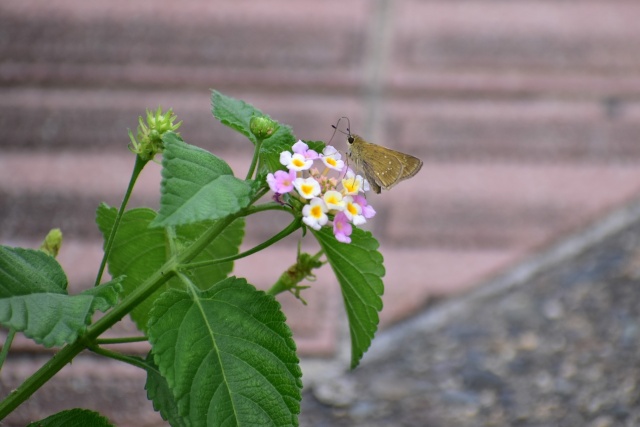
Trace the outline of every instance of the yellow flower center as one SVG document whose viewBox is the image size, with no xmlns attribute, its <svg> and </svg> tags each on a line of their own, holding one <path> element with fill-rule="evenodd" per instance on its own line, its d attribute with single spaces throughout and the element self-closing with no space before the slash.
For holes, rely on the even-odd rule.
<svg viewBox="0 0 640 427">
<path fill-rule="evenodd" d="M 342 182 L 343 186 L 347 192 L 348 193 L 357 193 L 359 189 L 359 182 L 355 178 L 349 179 L 343 179 Z"/>
<path fill-rule="evenodd" d="M 317 219 L 321 218 L 323 213 L 321 207 L 322 206 L 317 205 L 312 207 L 310 212 L 313 217 Z"/>
<path fill-rule="evenodd" d="M 353 203 L 349 203 L 347 207 L 348 211 L 353 215 L 357 215 L 358 213 L 357 207 Z"/>
<path fill-rule="evenodd" d="M 305 164 L 304 160 L 298 159 L 300 158 L 296 158 L 292 160 L 292 163 L 297 167 L 303 167 Z"/>
<path fill-rule="evenodd" d="M 330 157 L 328 157 L 327 159 L 326 157 L 326 162 L 332 166 L 334 166 L 334 168 L 337 164 L 336 160 L 334 158 Z"/>
<path fill-rule="evenodd" d="M 302 192 L 306 195 L 311 194 L 312 194 L 314 186 L 310 184 L 302 184 L 301 187 Z"/>
</svg>

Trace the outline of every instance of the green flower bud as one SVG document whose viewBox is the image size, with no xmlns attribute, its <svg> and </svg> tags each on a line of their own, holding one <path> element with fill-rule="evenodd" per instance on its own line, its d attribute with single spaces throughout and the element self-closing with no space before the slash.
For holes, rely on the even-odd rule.
<svg viewBox="0 0 640 427">
<path fill-rule="evenodd" d="M 129 135 L 131 142 L 129 149 L 146 161 L 152 160 L 156 154 L 162 153 L 164 146 L 162 140 L 163 134 L 169 131 L 175 131 L 181 126 L 182 122 L 174 123 L 177 118 L 173 113 L 172 108 L 163 114 L 161 106 L 154 112 L 146 109 L 146 125 L 141 115 L 139 118 L 139 123 L 136 136 L 135 138 L 130 130 Z"/>
<path fill-rule="evenodd" d="M 61 247 L 62 241 L 62 231 L 58 228 L 50 230 L 50 231 L 45 238 L 39 249 L 53 257 L 56 257 Z"/>
<path fill-rule="evenodd" d="M 275 121 L 271 119 L 267 116 L 252 116 L 250 122 L 250 130 L 255 137 L 259 140 L 263 140 L 268 138 L 276 132 L 279 128 L 279 124 Z"/>
</svg>

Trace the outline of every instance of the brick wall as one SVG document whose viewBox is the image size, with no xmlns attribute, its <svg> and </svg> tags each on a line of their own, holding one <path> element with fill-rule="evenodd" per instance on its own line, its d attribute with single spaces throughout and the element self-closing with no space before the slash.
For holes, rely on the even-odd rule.
<svg viewBox="0 0 640 427">
<path fill-rule="evenodd" d="M 89 286 L 100 260 L 100 237 L 92 219 L 98 202 L 119 203 L 134 160 L 127 150 L 127 128 L 134 129 L 145 108 L 172 107 L 184 122 L 181 132 L 187 142 L 203 147 L 228 160 L 241 177 L 248 166 L 252 147 L 238 135 L 216 122 L 210 116 L 209 88 L 246 100 L 287 125 L 302 139 L 328 139 L 337 117 L 349 115 L 353 130 L 374 142 L 415 154 L 426 162 L 418 176 L 381 195 L 367 196 L 379 213 L 370 226 L 380 241 L 387 271 L 383 325 L 406 317 L 423 307 L 430 297 L 460 293 L 640 194 L 640 38 L 640 4 L 630 1 L 574 1 L 404 0 L 296 2 L 274 1 L 103 2 L 11 0 L 0 3 L 0 242 L 4 244 L 35 247 L 50 228 L 61 227 L 66 237 L 60 260 L 67 269 L 73 291 Z M 18 425 L 61 408 L 80 406 L 102 409 L 118 425 L 153 425 L 159 420 L 136 387 L 142 387 L 144 377 L 126 367 L 113 366 L 86 355 L 40 392 L 11 419 Z M 303 355 L 333 357 L 340 344 L 341 296 L 331 273 L 325 270 L 307 294 L 308 308 L 286 295 L 281 298 Z M 291 237 L 270 250 L 237 263 L 237 273 L 266 288 L 294 260 L 297 237 Z M 42 363 L 44 353 L 20 338 L 13 344 L 19 355 L 11 357 L 0 378 L 3 395 Z M 159 167 L 152 165 L 145 171 L 132 204 L 157 207 Z M 246 248 L 275 232 L 288 218 L 267 215 L 249 222 Z M 121 395 L 112 384 L 133 381 L 131 397 Z M 130 410 L 116 410 L 123 400 L 142 411 L 133 418 Z M 116 334 L 132 334 L 131 325 L 123 322 Z M 99 383 L 99 394 L 87 394 Z M 145 348 L 132 346 L 128 350 L 144 352 Z"/>
</svg>

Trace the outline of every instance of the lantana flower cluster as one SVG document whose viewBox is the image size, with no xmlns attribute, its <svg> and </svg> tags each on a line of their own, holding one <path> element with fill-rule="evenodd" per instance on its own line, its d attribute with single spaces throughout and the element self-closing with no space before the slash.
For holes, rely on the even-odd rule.
<svg viewBox="0 0 640 427">
<path fill-rule="evenodd" d="M 369 205 L 363 194 L 369 190 L 369 183 L 361 176 L 356 174 L 345 165 L 340 152 L 332 146 L 326 146 L 321 154 L 309 148 L 307 144 L 300 140 L 292 146 L 292 151 L 283 151 L 280 155 L 280 163 L 286 167 L 287 171 L 281 170 L 268 174 L 267 182 L 279 201 L 283 195 L 288 195 L 304 203 L 302 210 L 304 224 L 318 231 L 324 226 L 331 226 L 337 241 L 351 243 L 352 225 L 362 225 L 376 213 L 373 207 Z M 338 176 L 330 176 L 331 173 Z"/>
</svg>

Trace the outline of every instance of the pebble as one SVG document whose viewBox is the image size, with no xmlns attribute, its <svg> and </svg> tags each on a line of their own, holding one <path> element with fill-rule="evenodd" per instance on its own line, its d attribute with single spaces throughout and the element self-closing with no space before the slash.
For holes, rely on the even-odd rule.
<svg viewBox="0 0 640 427">
<path fill-rule="evenodd" d="M 356 384 L 352 379 L 345 377 L 336 377 L 317 383 L 313 388 L 314 397 L 326 405 L 341 407 L 345 407 L 353 403 L 356 398 Z"/>
</svg>

